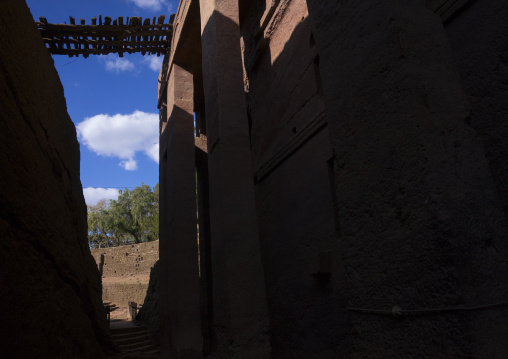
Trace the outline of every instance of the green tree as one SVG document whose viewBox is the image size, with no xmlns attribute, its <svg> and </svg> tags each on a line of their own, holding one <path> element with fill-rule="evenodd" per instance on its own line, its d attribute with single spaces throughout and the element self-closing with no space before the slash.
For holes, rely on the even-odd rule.
<svg viewBox="0 0 508 359">
<path fill-rule="evenodd" d="M 127 189 L 119 191 L 118 199 L 108 201 L 102 200 L 95 206 L 88 206 L 89 243 L 91 247 L 115 246 L 132 243 L 138 243 L 156 240 L 159 238 L 158 228 L 159 216 L 159 187 L 158 183 L 152 190 L 147 184 L 144 184 L 131 190 Z"/>
<path fill-rule="evenodd" d="M 108 214 L 109 200 L 103 200 L 105 199 L 99 201 L 96 205 L 87 206 L 88 236 L 89 244 L 90 247 L 99 248 L 106 246 L 109 247 L 110 242 L 109 235 L 110 230 L 110 226 L 108 222 Z"/>
</svg>

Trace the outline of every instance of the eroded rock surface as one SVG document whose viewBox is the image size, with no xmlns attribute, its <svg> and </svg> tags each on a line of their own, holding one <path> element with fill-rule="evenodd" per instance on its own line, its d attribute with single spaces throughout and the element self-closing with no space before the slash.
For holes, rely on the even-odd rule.
<svg viewBox="0 0 508 359">
<path fill-rule="evenodd" d="M 144 304 L 137 316 L 138 320 L 144 323 L 148 326 L 150 334 L 157 345 L 160 345 L 160 337 L 159 320 L 160 316 L 159 307 L 159 261 L 157 261 L 151 270 L 149 283 Z"/>
<path fill-rule="evenodd" d="M 2 305 L 0 313 L 0 345 L 3 358 L 101 358 L 111 345 L 109 337 L 105 311 L 101 301 L 101 284 L 98 270 L 87 246 L 86 208 L 79 176 L 79 147 L 74 126 L 67 113 L 63 90 L 52 60 L 44 46 L 26 4 L 20 1 L 8 0 L 0 2 L 0 234 L 3 243 L 0 252 L 0 282 Z"/>
</svg>

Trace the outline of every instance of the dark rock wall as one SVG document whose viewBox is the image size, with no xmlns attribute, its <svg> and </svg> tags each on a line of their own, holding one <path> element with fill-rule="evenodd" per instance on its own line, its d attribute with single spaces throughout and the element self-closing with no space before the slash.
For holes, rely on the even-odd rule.
<svg viewBox="0 0 508 359">
<path fill-rule="evenodd" d="M 2 304 L 0 315 L 0 345 L 3 358 L 100 358 L 110 344 L 105 312 L 101 299 L 101 284 L 98 270 L 87 246 L 86 208 L 79 176 L 79 147 L 74 126 L 67 113 L 63 90 L 50 55 L 45 49 L 28 8 L 23 1 L 8 0 L 0 2 L 0 236 L 3 245 L 0 254 L 0 285 Z"/>
<path fill-rule="evenodd" d="M 340 309 L 344 303 L 336 234 L 332 187 L 329 176 L 332 153 L 326 119 L 327 115 L 320 85 L 321 81 L 318 65 L 319 60 L 315 42 L 312 37 L 305 0 L 284 1 L 270 14 L 270 1 L 263 7 L 246 1 L 241 10 L 243 16 L 242 29 L 245 45 L 244 59 L 248 82 L 248 105 L 252 150 L 256 184 L 256 197 L 262 255 L 266 281 L 267 299 L 269 309 L 272 352 L 275 358 L 321 358 L 334 357 L 342 345 L 342 333 L 345 327 L 345 315 Z M 335 274 L 319 273 L 318 262 L 321 255 L 335 257 Z M 265 29 L 259 27 L 266 17 L 270 19 Z M 258 33 L 265 33 L 260 39 Z"/>
<path fill-rule="evenodd" d="M 475 307 L 508 300 L 507 262 L 508 254 L 508 229 L 503 204 L 506 187 L 506 133 L 505 46 L 506 2 L 497 1 L 497 11 L 483 15 L 486 22 L 493 18 L 484 35 L 479 37 L 473 10 L 470 30 L 475 36 L 456 35 L 467 78 L 465 88 L 478 91 L 475 99 L 467 98 L 441 20 L 418 1 L 284 1 L 270 14 L 270 1 L 240 2 L 250 131 L 256 183 L 256 200 L 270 320 L 270 332 L 273 355 L 277 358 L 306 358 L 367 357 L 386 358 L 437 357 L 506 358 L 506 347 L 501 338 L 506 336 L 507 310 L 503 307 L 472 311 L 438 311 L 447 308 Z M 390 311 L 397 306 L 406 310 L 423 310 L 417 315 L 391 316 Z M 474 125 L 486 116 L 490 133 L 487 137 Z M 464 59 L 468 58 L 476 64 L 492 64 L 480 73 Z M 366 314 L 350 308 L 359 308 L 372 311 Z M 379 310 L 387 310 L 386 316 L 373 313 Z M 454 22 L 446 30 L 452 34 Z"/>
<path fill-rule="evenodd" d="M 159 320 L 160 316 L 159 305 L 159 261 L 157 261 L 151 270 L 150 275 L 150 279 L 143 306 L 139 311 L 137 318 L 140 322 L 144 323 L 148 326 L 151 337 L 157 345 L 160 345 L 160 333 Z"/>
<path fill-rule="evenodd" d="M 307 0 L 319 54 L 325 100 L 327 107 L 332 145 L 335 157 L 333 174 L 337 199 L 339 235 L 345 267 L 348 306 L 372 310 L 389 310 L 394 306 L 422 311 L 417 315 L 407 315 L 399 318 L 349 310 L 349 356 L 403 358 L 412 357 L 462 357 L 487 358 L 494 352 L 497 359 L 506 357 L 506 346 L 485 339 L 481 332 L 487 329 L 491 318 L 497 316 L 501 320 L 489 328 L 490 334 L 503 335 L 507 312 L 505 308 L 476 311 L 426 311 L 448 308 L 473 307 L 500 302 L 507 299 L 507 226 L 481 140 L 476 131 L 468 125 L 468 105 L 440 18 L 430 12 L 418 1 L 323 1 Z"/>
<path fill-rule="evenodd" d="M 445 29 L 453 52 L 453 56 L 461 77 L 461 81 L 469 104 L 470 114 L 469 122 L 481 138 L 485 147 L 486 156 L 498 191 L 504 211 L 508 216 L 508 140 L 508 79 L 508 7 L 506 1 L 499 0 L 474 1 L 455 17 L 447 23 Z"/>
<path fill-rule="evenodd" d="M 469 106 L 470 114 L 468 121 L 477 132 L 483 143 L 486 156 L 495 186 L 506 218 L 508 218 L 508 3 L 503 0 L 492 0 L 488 1 L 472 1 L 469 6 L 446 24 L 445 28 Z M 476 264 L 472 272 L 480 284 L 476 297 L 476 302 L 506 301 L 508 280 L 504 266 L 499 267 L 499 263 L 506 260 L 506 256 L 502 256 L 504 245 L 500 245 L 493 233 L 484 233 L 483 238 L 483 245 L 477 249 Z M 485 358 L 501 358 L 508 357 L 508 349 L 503 339 L 508 336 L 507 311 L 489 310 L 475 316 L 476 341 L 475 345 Z M 486 212 L 490 213 L 497 205 L 497 197 L 494 202 L 486 197 L 485 202 Z M 506 235 L 502 242 L 508 242 Z M 499 217 L 495 216 L 493 222 Z"/>
</svg>

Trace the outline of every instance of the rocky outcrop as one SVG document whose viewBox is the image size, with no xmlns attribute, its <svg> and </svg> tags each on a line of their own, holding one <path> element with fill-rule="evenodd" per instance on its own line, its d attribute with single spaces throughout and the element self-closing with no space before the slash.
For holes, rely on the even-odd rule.
<svg viewBox="0 0 508 359">
<path fill-rule="evenodd" d="M 5 0 L 0 3 L 0 234 L 3 243 L 0 252 L 0 282 L 2 305 L 0 313 L 0 345 L 3 358 L 101 358 L 112 345 L 109 337 L 105 311 L 102 305 L 100 276 L 87 244 L 86 208 L 80 181 L 80 154 L 74 126 L 67 113 L 63 89 L 51 58 L 44 46 L 26 5 L 23 1 Z"/>
<path fill-rule="evenodd" d="M 143 306 L 138 314 L 137 319 L 147 325 L 149 329 L 150 335 L 157 345 L 160 345 L 160 337 L 159 320 L 160 316 L 159 307 L 159 261 L 157 261 L 151 270 L 148 288 Z"/>
</svg>

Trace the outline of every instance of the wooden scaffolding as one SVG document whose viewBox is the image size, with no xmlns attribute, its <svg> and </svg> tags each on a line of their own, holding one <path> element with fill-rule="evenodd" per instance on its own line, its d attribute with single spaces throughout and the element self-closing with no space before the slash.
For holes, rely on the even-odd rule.
<svg viewBox="0 0 508 359">
<path fill-rule="evenodd" d="M 148 54 L 164 54 L 170 47 L 173 28 L 174 15 L 170 15 L 169 22 L 165 24 L 165 16 L 161 14 L 158 18 L 154 17 L 152 21 L 148 18 L 144 20 L 140 17 L 127 17 L 125 24 L 123 16 L 113 20 L 108 16 L 104 17 L 104 23 L 101 15 L 97 24 L 97 17 L 91 18 L 91 25 L 86 25 L 84 19 L 80 19 L 80 24 L 76 26 L 74 17 L 70 17 L 70 24 L 48 24 L 45 17 L 39 17 L 40 21 L 36 23 L 45 44 L 51 54 L 67 55 L 70 57 L 82 55 L 86 58 L 90 55 L 104 55 L 117 52 L 121 58 L 124 53 L 132 53 L 139 52 L 143 55 Z"/>
</svg>

